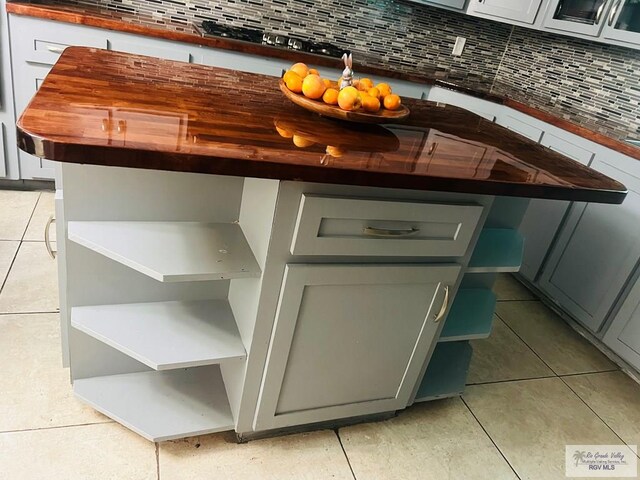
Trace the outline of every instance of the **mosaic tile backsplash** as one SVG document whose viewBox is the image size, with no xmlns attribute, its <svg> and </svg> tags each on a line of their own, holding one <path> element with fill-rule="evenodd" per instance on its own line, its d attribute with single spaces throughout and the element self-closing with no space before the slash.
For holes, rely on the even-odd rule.
<svg viewBox="0 0 640 480">
<path fill-rule="evenodd" d="M 358 61 L 408 72 L 416 72 L 459 83 L 465 86 L 506 95 L 598 131 L 621 138 L 640 133 L 640 51 L 604 45 L 572 38 L 524 29 L 402 0 L 84 0 L 72 0 L 61 2 L 104 7 L 127 14 L 142 15 L 160 20 L 188 24 L 206 19 L 339 44 L 353 51 Z M 466 49 L 461 57 L 452 57 L 451 52 L 456 36 L 467 37 Z"/>
</svg>

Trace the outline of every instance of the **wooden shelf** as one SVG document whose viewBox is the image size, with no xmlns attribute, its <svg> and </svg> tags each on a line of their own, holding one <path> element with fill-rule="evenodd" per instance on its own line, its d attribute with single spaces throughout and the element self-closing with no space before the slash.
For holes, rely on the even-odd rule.
<svg viewBox="0 0 640 480">
<path fill-rule="evenodd" d="M 164 372 L 147 372 L 89 378 L 76 380 L 73 386 L 75 395 L 94 408 L 151 441 L 162 441 L 234 429 L 234 424 L 219 366 L 210 366 Z"/>
<path fill-rule="evenodd" d="M 415 398 L 415 402 L 420 402 L 461 395 L 464 390 L 468 369 L 472 354 L 472 348 L 468 342 L 448 342 L 437 344 Z"/>
<path fill-rule="evenodd" d="M 485 289 L 460 289 L 457 294 L 454 302 L 448 315 L 443 329 L 440 336 L 439 342 L 447 342 L 485 338 L 490 335 L 496 303 L 496 296 L 491 290 Z"/>
<path fill-rule="evenodd" d="M 162 222 L 124 222 L 94 221 L 80 222 L 68 222 L 68 239 L 162 282 L 201 281 L 261 276 L 260 269 L 239 225 L 232 223 Z"/>
<path fill-rule="evenodd" d="M 71 326 L 107 344 L 156 370 L 164 370 L 217 364 L 230 360 L 246 358 L 246 353 L 230 307 L 226 300 L 208 300 L 210 301 L 168 302 L 76 307 L 71 310 Z"/>
<path fill-rule="evenodd" d="M 517 272 L 520 268 L 522 260 L 524 244 L 523 238 L 517 230 L 509 229 L 487 228 L 482 231 L 479 238 L 471 258 L 467 272 L 472 273 L 513 272 Z"/>
</svg>

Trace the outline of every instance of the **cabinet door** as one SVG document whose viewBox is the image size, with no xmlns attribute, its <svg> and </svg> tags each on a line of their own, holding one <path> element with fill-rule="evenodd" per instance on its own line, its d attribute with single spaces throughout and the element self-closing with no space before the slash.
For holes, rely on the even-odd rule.
<svg viewBox="0 0 640 480">
<path fill-rule="evenodd" d="M 640 167 L 635 160 L 622 156 L 615 157 L 613 152 L 607 161 L 596 158 L 591 167 L 625 184 L 629 191 L 623 205 L 574 204 L 542 274 L 540 284 L 541 288 L 565 310 L 594 332 L 599 330 L 627 281 L 640 257 Z"/>
<path fill-rule="evenodd" d="M 479 13 L 483 14 L 530 24 L 534 23 L 538 11 L 543 0 L 471 0 L 470 9 L 470 13 Z"/>
<path fill-rule="evenodd" d="M 109 49 L 111 50 L 155 57 L 170 60 L 180 61 L 188 63 L 193 59 L 189 50 L 186 46 L 178 44 L 171 45 L 157 40 L 140 37 L 134 37 L 129 40 L 118 38 L 114 38 L 109 41 Z"/>
<path fill-rule="evenodd" d="M 535 281 L 555 237 L 562 223 L 571 202 L 552 200 L 536 199 L 531 201 L 520 225 L 519 230 L 525 239 L 525 246 L 522 264 L 519 274 L 531 282 Z M 594 153 L 573 143 L 567 138 L 562 138 L 548 133 L 544 133 L 541 144 L 587 166 L 594 157 Z"/>
<path fill-rule="evenodd" d="M 288 264 L 286 269 L 278 305 L 254 427 L 258 431 L 390 411 L 405 408 L 439 327 L 434 318 L 444 305 L 447 290 L 456 283 L 461 268 L 457 265 L 426 266 L 414 265 L 367 265 L 357 266 Z"/>
<path fill-rule="evenodd" d="M 5 147 L 5 129 L 6 127 L 4 123 L 0 121 L 0 178 L 7 176 L 7 164 L 6 166 L 8 156 Z"/>
<path fill-rule="evenodd" d="M 607 21 L 602 36 L 607 39 L 612 39 L 631 44 L 640 46 L 640 0 L 616 0 L 613 5 L 607 17 Z"/>
<path fill-rule="evenodd" d="M 15 66 L 14 89 L 16 112 L 17 118 L 21 115 L 44 80 L 51 68 L 47 65 L 31 64 L 25 62 Z M 19 156 L 21 179 L 35 179 L 54 180 L 54 162 L 28 154 L 20 149 Z"/>
<path fill-rule="evenodd" d="M 640 370 L 640 280 L 638 280 L 623 303 L 615 318 L 607 330 L 603 338 L 604 342 L 608 346 L 622 358 L 638 370 Z"/>
</svg>

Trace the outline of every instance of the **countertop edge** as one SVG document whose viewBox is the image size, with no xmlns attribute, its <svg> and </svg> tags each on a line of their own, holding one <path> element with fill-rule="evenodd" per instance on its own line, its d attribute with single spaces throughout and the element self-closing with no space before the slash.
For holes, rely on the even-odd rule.
<svg viewBox="0 0 640 480">
<path fill-rule="evenodd" d="M 8 13 L 88 26 L 170 40 L 250 54 L 292 61 L 292 51 L 267 46 L 232 40 L 210 38 L 191 33 L 179 32 L 138 24 L 132 24 L 122 21 L 84 13 L 73 12 L 52 6 L 11 2 L 6 2 L 6 9 Z M 425 85 L 445 88 L 509 107 L 598 144 L 640 161 L 640 149 L 608 136 L 559 117 L 555 115 L 506 97 L 486 92 L 478 92 L 466 87 L 432 77 L 416 75 L 371 66 L 357 65 L 358 71 L 374 75 L 379 75 Z M 339 68 L 341 64 L 337 59 L 299 52 L 295 52 L 295 61 L 304 61 L 320 66 Z"/>
</svg>

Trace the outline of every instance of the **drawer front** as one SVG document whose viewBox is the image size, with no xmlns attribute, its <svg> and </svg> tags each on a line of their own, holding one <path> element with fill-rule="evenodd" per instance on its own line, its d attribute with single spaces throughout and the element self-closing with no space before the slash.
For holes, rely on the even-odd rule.
<svg viewBox="0 0 640 480">
<path fill-rule="evenodd" d="M 54 65 L 66 47 L 73 46 L 83 46 L 107 49 L 107 38 L 103 32 L 86 27 L 78 26 L 11 15 L 10 19 L 11 27 L 11 42 L 14 55 L 14 61 L 34 63 L 46 65 Z"/>
<path fill-rule="evenodd" d="M 517 132 L 517 133 L 536 142 L 540 142 L 543 134 L 544 133 L 542 129 L 521 120 L 510 115 L 507 115 L 503 118 L 498 117 L 498 123 L 513 131 Z"/>
<path fill-rule="evenodd" d="M 464 255 L 484 208 L 479 205 L 460 205 L 330 197 L 302 194 L 291 250 L 292 255 L 338 255 L 361 256 L 440 256 L 455 257 Z"/>
</svg>

